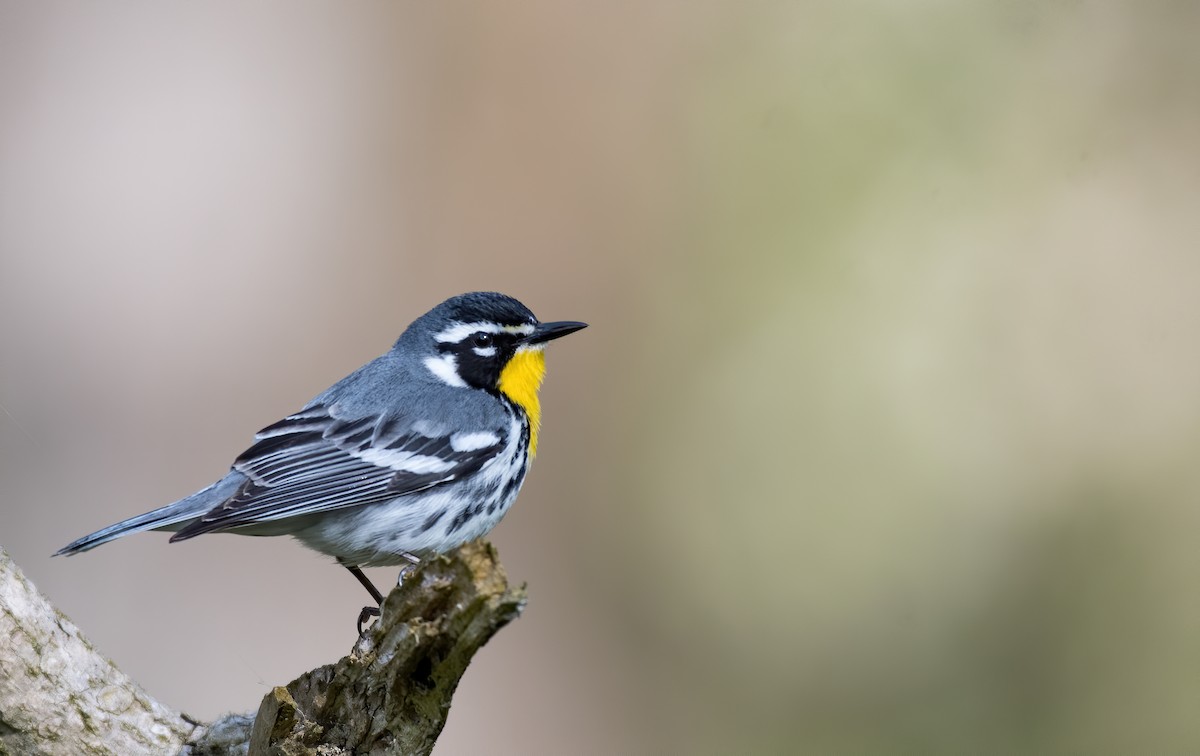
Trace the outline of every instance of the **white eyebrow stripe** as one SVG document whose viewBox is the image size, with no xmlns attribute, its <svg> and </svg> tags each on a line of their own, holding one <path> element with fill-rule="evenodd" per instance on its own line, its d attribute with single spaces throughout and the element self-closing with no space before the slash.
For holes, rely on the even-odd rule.
<svg viewBox="0 0 1200 756">
<path fill-rule="evenodd" d="M 435 340 L 441 343 L 459 343 L 469 336 L 477 332 L 496 333 L 509 333 L 517 335 L 530 335 L 534 329 L 534 324 L 505 325 L 489 322 L 479 322 L 471 323 L 455 322 L 435 335 Z"/>
<path fill-rule="evenodd" d="M 427 369 L 446 384 L 453 387 L 467 387 L 466 383 L 460 376 L 457 370 L 457 358 L 452 354 L 427 357 L 423 362 Z"/>
</svg>

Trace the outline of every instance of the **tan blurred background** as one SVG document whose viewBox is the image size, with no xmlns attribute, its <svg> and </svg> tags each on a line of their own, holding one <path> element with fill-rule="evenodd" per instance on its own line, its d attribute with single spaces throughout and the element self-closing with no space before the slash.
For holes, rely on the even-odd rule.
<svg viewBox="0 0 1200 756">
<path fill-rule="evenodd" d="M 47 557 L 74 537 L 189 493 L 219 477 L 253 434 L 388 346 L 411 319 L 448 295 L 484 287 L 517 295 L 545 319 L 583 319 L 593 327 L 551 348 L 543 448 L 519 503 L 493 535 L 512 578 L 529 583 L 529 611 L 482 652 L 459 690 L 438 754 L 1134 752 L 1200 751 L 1200 464 L 1200 85 L 1199 6 L 1190 3 L 826 2 L 395 3 L 278 5 L 7 3 L 0 17 L 0 543 L 97 645 L 156 696 L 199 717 L 254 708 L 268 688 L 347 652 L 364 594 L 347 574 L 285 539 L 207 538 L 169 547 L 163 534 L 140 535 L 70 560 Z M 295 616 L 297 599 L 315 594 L 327 603 L 319 615 Z"/>
</svg>

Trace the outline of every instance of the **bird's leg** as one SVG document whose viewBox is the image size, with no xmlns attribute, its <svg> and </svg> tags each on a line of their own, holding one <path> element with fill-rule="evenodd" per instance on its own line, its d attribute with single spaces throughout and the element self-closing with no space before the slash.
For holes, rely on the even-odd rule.
<svg viewBox="0 0 1200 756">
<path fill-rule="evenodd" d="M 369 593 L 375 601 L 377 605 L 373 607 L 369 606 L 363 607 L 358 617 L 357 627 L 360 637 L 364 632 L 364 624 L 372 617 L 379 617 L 381 613 L 380 607 L 383 601 L 383 596 L 365 575 L 358 566 L 347 564 L 339 559 L 338 561 L 352 574 Z"/>
</svg>

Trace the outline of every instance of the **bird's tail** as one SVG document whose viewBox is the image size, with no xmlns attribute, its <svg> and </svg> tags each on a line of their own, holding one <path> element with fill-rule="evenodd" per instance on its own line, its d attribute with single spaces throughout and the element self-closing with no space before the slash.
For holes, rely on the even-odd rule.
<svg viewBox="0 0 1200 756">
<path fill-rule="evenodd" d="M 149 512 L 122 521 L 78 539 L 57 551 L 53 556 L 78 554 L 126 535 L 149 530 L 177 530 L 185 524 L 199 517 L 229 497 L 245 478 L 236 473 L 232 473 L 220 481 L 186 498 Z"/>
</svg>

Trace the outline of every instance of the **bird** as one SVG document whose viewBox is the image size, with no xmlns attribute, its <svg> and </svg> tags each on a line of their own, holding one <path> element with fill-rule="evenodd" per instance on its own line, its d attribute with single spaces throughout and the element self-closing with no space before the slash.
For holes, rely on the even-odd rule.
<svg viewBox="0 0 1200 756">
<path fill-rule="evenodd" d="M 384 598 L 360 568 L 405 565 L 399 579 L 423 558 L 446 552 L 490 532 L 513 505 L 538 446 L 542 411 L 538 393 L 545 373 L 545 344 L 588 326 L 578 321 L 541 322 L 517 299 L 495 292 L 471 292 L 447 299 L 411 323 L 389 349 L 322 392 L 296 412 L 262 429 L 219 481 L 187 497 L 81 537 L 56 552 L 54 556 L 79 554 L 129 534 L 150 530 L 173 532 L 170 543 L 217 531 L 256 536 L 290 535 L 310 549 L 332 557 L 354 575 L 376 602 L 360 612 L 357 629 L 378 612 Z"/>
</svg>

